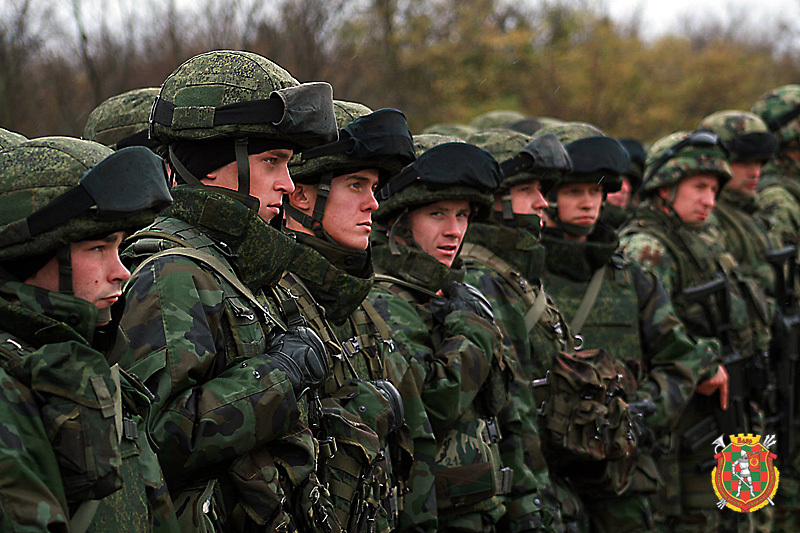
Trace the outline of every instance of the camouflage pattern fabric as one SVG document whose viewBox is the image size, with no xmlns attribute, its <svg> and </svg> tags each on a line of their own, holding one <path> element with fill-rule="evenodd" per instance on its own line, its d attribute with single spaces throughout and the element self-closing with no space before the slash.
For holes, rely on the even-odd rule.
<svg viewBox="0 0 800 533">
<path fill-rule="evenodd" d="M 376 444 L 369 457 L 356 453 L 353 460 L 362 464 L 360 471 L 340 467 L 333 468 L 337 459 L 322 453 L 320 478 L 342 489 L 331 491 L 331 499 L 341 524 L 358 523 L 361 515 L 373 512 L 365 502 L 374 501 L 382 503 L 376 518 L 375 531 L 385 531 L 396 527 L 397 504 L 423 506 L 429 494 L 423 494 L 424 501 L 400 501 L 411 464 L 412 438 L 408 425 L 397 428 L 392 421 L 393 414 L 390 404 L 370 382 L 388 378 L 403 395 L 405 416 L 413 419 L 415 432 L 428 432 L 417 438 L 436 444 L 420 397 L 417 380 L 410 372 L 410 367 L 389 338 L 383 339 L 380 332 L 388 338 L 388 328 L 375 313 L 368 313 L 362 303 L 372 285 L 372 267 L 369 255 L 365 252 L 345 248 L 313 236 L 297 233 L 296 238 L 301 245 L 295 249 L 296 256 L 281 283 L 298 299 L 301 310 L 320 302 L 322 307 L 310 322 L 323 339 L 327 339 L 334 354 L 332 375 L 321 392 L 324 405 L 338 406 L 346 411 L 350 427 L 357 424 L 373 432 L 360 438 L 349 429 L 342 435 L 327 433 L 323 437 L 336 439 L 339 444 L 337 453 L 345 453 L 353 447 L 344 445 L 353 439 L 365 451 L 373 440 Z M 383 489 L 369 494 L 360 504 L 347 496 L 364 489 L 366 475 L 371 471 Z M 389 463 L 379 458 L 382 452 Z M 416 527 L 427 527 L 423 521 Z"/>
<path fill-rule="evenodd" d="M 159 447 L 159 456 L 173 492 L 225 473 L 234 458 L 307 429 L 298 425 L 300 411 L 291 386 L 283 372 L 275 369 L 263 351 L 273 331 L 283 331 L 277 299 L 268 288 L 276 283 L 291 254 L 291 241 L 272 228 L 242 204 L 209 188 L 176 187 L 173 191 L 176 201 L 171 211 L 144 230 L 154 232 L 150 238 L 144 233 L 135 236 L 125 255 L 134 265 L 171 243 L 162 236 L 176 230 L 171 239 L 206 247 L 202 249 L 232 266 L 241 281 L 255 291 L 267 315 L 253 308 L 253 304 L 222 289 L 222 280 L 209 269 L 185 257 L 165 256 L 149 263 L 126 285 L 127 303 L 122 325 L 131 341 L 132 355 L 120 364 L 140 377 L 155 396 L 155 408 L 149 422 L 150 433 Z M 307 449 L 297 452 L 308 456 Z M 271 480 L 276 474 L 264 474 Z"/>
<path fill-rule="evenodd" d="M 433 472 L 420 479 L 423 466 L 410 481 L 415 490 L 427 483 L 436 498 L 440 530 L 467 531 L 492 531 L 505 510 L 497 483 L 501 460 L 491 452 L 491 440 L 486 439 L 484 418 L 494 416 L 497 412 L 485 412 L 486 396 L 506 395 L 505 389 L 498 391 L 495 379 L 489 377 L 494 372 L 503 372 L 506 364 L 501 351 L 501 336 L 495 325 L 469 311 L 455 310 L 446 315 L 443 324 L 435 326 L 428 303 L 446 280 L 460 277 L 463 273 L 447 268 L 432 257 L 416 249 L 404 248 L 404 258 L 393 257 L 386 244 L 379 243 L 372 249 L 376 271 L 410 281 L 420 289 L 409 291 L 397 282 L 379 281 L 371 291 L 368 299 L 395 334 L 394 340 L 404 346 L 403 352 L 413 370 L 424 379 L 421 394 L 437 441 L 436 460 Z M 475 456 L 474 453 L 490 453 L 492 458 Z"/>
<path fill-rule="evenodd" d="M 147 395 L 123 373 L 122 378 L 114 378 L 115 369 L 108 365 L 126 348 L 124 343 L 117 343 L 107 356 L 90 347 L 91 342 L 102 343 L 102 335 L 95 335 L 98 309 L 86 301 L 16 282 L 3 282 L 0 286 L 0 317 L 7 333 L 2 333 L 3 369 L 17 378 L 8 382 L 19 395 L 5 395 L 7 400 L 18 402 L 27 397 L 30 401 L 21 413 L 37 418 L 30 427 L 19 424 L 19 416 L 9 418 L 11 444 L 14 434 L 25 443 L 26 452 L 43 460 L 34 468 L 24 454 L 6 452 L 6 460 L 21 461 L 18 474 L 32 477 L 30 485 L 7 501 L 16 501 L 20 505 L 6 511 L 8 520 L 43 524 L 66 517 L 64 503 L 74 506 L 89 499 L 102 499 L 89 530 L 178 531 L 173 508 L 158 461 L 145 435 L 144 418 L 150 405 Z M 48 475 L 47 481 L 36 476 L 37 471 Z M 53 507 L 54 499 L 60 500 L 61 510 Z M 39 501 L 39 505 L 29 508 L 31 501 Z M 32 440 L 37 434 L 47 440 Z M 113 321 L 107 328 L 117 328 Z"/>
<path fill-rule="evenodd" d="M 0 150 L 4 150 L 17 145 L 27 140 L 26 137 L 18 133 L 2 128 L 0 128 Z"/>
<path fill-rule="evenodd" d="M 772 238 L 782 241 L 786 245 L 797 244 L 800 233 L 800 164 L 789 156 L 779 155 L 762 167 L 762 176 L 759 182 L 758 193 L 756 199 L 757 206 L 761 216 L 765 218 L 770 224 L 770 234 Z"/>
<path fill-rule="evenodd" d="M 500 524 L 514 531 L 523 531 L 532 524 L 527 521 L 540 514 L 543 529 L 550 531 L 583 531 L 589 529 L 582 503 L 567 483 L 548 469 L 540 440 L 537 419 L 537 406 L 530 384 L 534 379 L 544 377 L 551 366 L 556 354 L 572 343 L 562 317 L 550 301 L 533 329 L 528 330 L 525 317 L 537 295 L 544 289 L 538 284 L 544 270 L 544 249 L 528 231 L 498 225 L 472 222 L 468 230 L 462 255 L 466 268 L 465 280 L 480 289 L 492 304 L 496 319 L 501 329 L 506 353 L 510 354 L 515 373 L 511 393 L 517 413 L 524 425 L 518 428 L 511 424 L 512 438 L 502 441 L 500 445 L 504 460 L 516 468 L 521 454 L 531 477 L 516 477 L 507 504 L 509 513 Z M 503 259 L 510 267 L 508 272 L 501 272 L 500 268 L 480 258 L 475 245 Z"/>
<path fill-rule="evenodd" d="M 697 344 L 688 337 L 659 280 L 639 265 L 616 254 L 618 242 L 615 233 L 600 222 L 585 242 L 565 240 L 557 230 L 545 229 L 541 240 L 547 249 L 547 283 L 559 307 L 567 317 L 574 317 L 594 272 L 605 265 L 604 282 L 581 331 L 586 347 L 606 347 L 617 360 L 624 364 L 635 378 L 637 385 L 636 396 L 628 398 L 628 402 L 650 400 L 656 405 L 656 412 L 647 418 L 647 424 L 660 435 L 669 435 L 693 393 L 696 381 L 715 359 L 714 351 Z M 656 491 L 661 482 L 654 463 L 647 450 L 642 450 L 630 488 L 617 497 L 584 498 L 594 527 L 601 531 L 647 530 L 654 526 L 648 495 Z"/>
<path fill-rule="evenodd" d="M 135 134 L 148 131 L 149 125 L 149 119 L 153 104 L 160 91 L 158 87 L 151 87 L 132 90 L 109 98 L 96 107 L 90 114 L 83 132 L 82 138 L 100 143 L 113 149 L 117 149 L 117 143 Z"/>
</svg>

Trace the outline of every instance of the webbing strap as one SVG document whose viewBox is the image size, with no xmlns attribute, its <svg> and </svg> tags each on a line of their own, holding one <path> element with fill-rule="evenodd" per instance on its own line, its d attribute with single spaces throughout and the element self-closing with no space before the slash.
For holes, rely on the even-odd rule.
<svg viewBox="0 0 800 533">
<path fill-rule="evenodd" d="M 375 283 L 381 282 L 400 285 L 422 293 L 432 297 L 436 297 L 436 293 L 420 285 L 392 276 L 381 274 L 377 274 L 373 277 Z"/>
<path fill-rule="evenodd" d="M 70 519 L 70 530 L 74 533 L 85 533 L 89 528 L 100 504 L 100 500 L 89 500 L 81 503 Z"/>
<path fill-rule="evenodd" d="M 578 336 L 596 300 L 601 288 L 606 268 L 605 265 L 594 273 L 574 317 L 570 323 L 570 327 L 572 331 L 573 336 Z"/>
<path fill-rule="evenodd" d="M 535 327 L 547 307 L 547 300 L 545 290 L 540 290 L 536 297 L 533 306 L 530 307 L 524 316 L 525 324 L 528 332 L 531 332 Z"/>
<path fill-rule="evenodd" d="M 368 300 L 364 300 L 361 306 L 366 314 L 369 318 L 383 340 L 387 341 L 391 339 L 391 333 L 389 330 L 388 325 L 382 318 L 374 307 Z"/>
<path fill-rule="evenodd" d="M 148 264 L 162 257 L 173 255 L 183 256 L 204 263 L 236 289 L 249 301 L 258 309 L 262 312 L 265 318 L 272 316 L 268 311 L 255 296 L 235 275 L 224 263 L 212 255 L 201 250 L 186 248 L 173 248 L 156 253 L 149 257 L 138 266 L 130 277 L 133 278 Z M 286 330 L 283 326 L 276 321 L 272 321 L 279 329 Z"/>
</svg>

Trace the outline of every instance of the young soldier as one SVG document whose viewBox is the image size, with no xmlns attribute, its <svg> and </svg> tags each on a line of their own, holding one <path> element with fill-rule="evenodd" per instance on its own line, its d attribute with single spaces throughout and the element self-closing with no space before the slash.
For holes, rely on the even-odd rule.
<svg viewBox="0 0 800 533">
<path fill-rule="evenodd" d="M 635 381 L 627 399 L 637 425 L 640 453 L 629 485 L 616 492 L 598 491 L 596 480 L 576 474 L 571 477 L 583 490 L 584 500 L 594 531 L 644 531 L 654 528 L 653 513 L 649 498 L 659 487 L 659 476 L 650 452 L 657 438 L 667 443 L 674 436 L 671 431 L 694 391 L 696 381 L 713 360 L 714 353 L 699 347 L 688 338 L 660 281 L 636 263 L 625 259 L 617 249 L 619 243 L 615 230 L 598 220 L 605 196 L 621 186 L 620 174 L 628 168 L 626 152 L 620 143 L 587 124 L 570 123 L 541 130 L 557 134 L 575 163 L 571 172 L 549 191 L 548 226 L 541 232 L 546 251 L 546 283 L 556 304 L 568 318 L 573 335 L 580 335 L 587 346 L 604 347 L 629 370 Z"/>
<path fill-rule="evenodd" d="M 724 370 L 720 368 L 714 378 L 697 386 L 700 395 L 692 398 L 678 424 L 674 450 L 664 456 L 661 463 L 662 472 L 680 472 L 680 482 L 667 478 L 667 490 L 680 489 L 672 501 L 661 501 L 670 525 L 688 530 L 715 530 L 719 523 L 719 513 L 715 506 L 715 497 L 707 492 L 709 465 L 703 443 L 720 435 L 751 431 L 751 419 L 757 412 L 752 410 L 751 393 L 747 380 L 753 353 L 753 328 L 748 316 L 747 304 L 736 283 L 741 277 L 734 259 L 726 253 L 702 230 L 716 203 L 720 190 L 731 178 L 727 152 L 717 136 L 708 132 L 678 132 L 662 139 L 653 145 L 648 156 L 642 193 L 644 202 L 637 216 L 622 232 L 622 242 L 626 254 L 653 269 L 659 276 L 687 330 L 696 337 L 716 337 L 722 342 Z M 726 388 L 721 388 L 720 400 L 702 397 L 712 392 L 717 383 L 722 384 L 725 370 L 730 376 L 730 403 Z"/>
<path fill-rule="evenodd" d="M 283 195 L 295 189 L 286 168 L 294 149 L 330 142 L 337 137 L 329 84 L 301 84 L 268 59 L 248 52 L 214 51 L 190 58 L 165 80 L 151 114 L 150 136 L 162 144 L 178 185 L 172 189 L 175 203 L 165 215 L 131 238 L 125 255 L 137 268 L 126 287 L 127 305 L 123 323 L 135 356 L 129 366 L 155 394 L 158 408 L 149 425 L 184 527 L 261 527 L 288 530 L 293 526 L 287 508 L 292 507 L 295 519 L 321 525 L 330 519 L 318 505 L 319 487 L 312 481 L 317 452 L 309 430 L 297 424 L 300 412 L 298 401 L 328 377 L 327 351 L 317 335 L 305 326 L 287 323 L 274 288 L 293 256 L 293 241 L 268 223 L 280 213 Z M 297 489 L 293 496 L 283 489 Z"/>
<path fill-rule="evenodd" d="M 406 348 L 404 354 L 413 368 L 424 377 L 422 395 L 437 441 L 434 476 L 439 531 L 493 531 L 505 509 L 501 498 L 510 488 L 513 472 L 503 466 L 497 446 L 500 437 L 496 415 L 507 402 L 507 381 L 511 369 L 502 351 L 500 334 L 493 321 L 491 307 L 475 288 L 461 283 L 463 272 L 457 257 L 468 222 L 472 216 L 485 216 L 491 204 L 491 193 L 499 182 L 499 167 L 489 153 L 477 147 L 431 135 L 415 138 L 419 159 L 387 183 L 379 193 L 383 202 L 374 217 L 387 227 L 387 233 L 376 238 L 373 251 L 378 277 L 369 299 Z"/>
<path fill-rule="evenodd" d="M 619 139 L 620 143 L 628 153 L 630 157 L 630 164 L 621 177 L 621 185 L 619 190 L 615 192 L 609 192 L 603 207 L 600 220 L 616 229 L 622 226 L 635 212 L 638 205 L 638 191 L 642 182 L 643 169 L 646 157 L 646 151 L 639 141 L 629 138 Z"/>
<path fill-rule="evenodd" d="M 349 531 L 357 531 L 359 524 L 374 523 L 375 532 L 397 528 L 403 531 L 436 529 L 435 509 L 424 508 L 432 501 L 425 489 L 404 493 L 411 457 L 411 437 L 403 426 L 405 416 L 415 439 L 414 456 L 418 462 L 429 456 L 432 462 L 435 442 L 420 396 L 420 384 L 409 375 L 407 361 L 396 351 L 387 325 L 365 299 L 372 285 L 373 273 L 369 241 L 373 213 L 378 207 L 374 194 L 379 185 L 414 160 L 413 142 L 404 114 L 391 108 L 374 112 L 358 103 L 333 101 L 340 134 L 339 141 L 304 151 L 290 161 L 289 168 L 297 188 L 286 197 L 287 227 L 297 241 L 296 256 L 280 284 L 289 290 L 306 316 L 317 315 L 312 324 L 330 347 L 333 366 L 331 377 L 320 392 L 323 404 L 320 440 L 337 442 L 335 448 L 323 445 L 319 460 L 319 480 L 330 485 L 331 497 L 338 520 Z M 350 425 L 343 425 L 338 417 L 347 417 Z M 333 416 L 339 406 L 347 412 Z"/>
<path fill-rule="evenodd" d="M 773 223 L 772 233 L 786 245 L 797 244 L 800 233 L 800 85 L 787 85 L 775 89 L 761 96 L 753 105 L 751 111 L 762 119 L 778 142 L 778 151 L 763 168 L 756 201 L 759 208 Z"/>
<path fill-rule="evenodd" d="M 47 137 L 23 142 L 0 153 L 0 368 L 0 426 L 3 435 L 0 456 L 3 479 L 0 489 L 0 528 L 4 531 L 178 531 L 172 504 L 144 423 L 150 410 L 151 394 L 135 377 L 117 366 L 127 349 L 123 335 L 117 335 L 120 312 L 121 285 L 131 276 L 121 263 L 117 252 L 125 234 L 147 224 L 171 201 L 162 160 L 144 148 L 131 148 L 115 153 L 100 144 L 63 137 Z"/>
</svg>

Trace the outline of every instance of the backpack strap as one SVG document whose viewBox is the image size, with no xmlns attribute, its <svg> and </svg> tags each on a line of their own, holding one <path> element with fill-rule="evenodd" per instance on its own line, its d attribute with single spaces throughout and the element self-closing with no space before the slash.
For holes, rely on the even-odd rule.
<svg viewBox="0 0 800 533">
<path fill-rule="evenodd" d="M 420 285 L 393 276 L 382 274 L 376 274 L 374 277 L 374 283 L 380 283 L 395 284 L 419 292 L 432 298 L 437 297 L 436 293 Z"/>
<path fill-rule="evenodd" d="M 606 269 L 605 265 L 594 272 L 586 291 L 574 316 L 570 324 L 573 336 L 579 335 L 586 320 L 596 300 L 601 288 Z"/>
</svg>

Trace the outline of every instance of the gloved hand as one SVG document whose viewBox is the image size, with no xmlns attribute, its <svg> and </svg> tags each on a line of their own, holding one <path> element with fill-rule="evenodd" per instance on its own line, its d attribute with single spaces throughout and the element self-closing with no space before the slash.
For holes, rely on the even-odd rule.
<svg viewBox="0 0 800 533">
<path fill-rule="evenodd" d="M 632 424 L 632 428 L 637 440 L 638 447 L 643 448 L 648 448 L 655 444 L 657 436 L 654 429 L 646 422 L 646 418 L 654 414 L 657 409 L 655 404 L 650 399 L 628 403 L 628 409 Z"/>
<path fill-rule="evenodd" d="M 441 289 L 442 295 L 432 300 L 430 304 L 430 310 L 434 318 L 442 324 L 446 316 L 452 312 L 458 310 L 470 311 L 487 320 L 494 322 L 493 311 L 491 304 L 481 292 L 476 288 L 468 284 L 455 282 L 446 283 Z"/>
<path fill-rule="evenodd" d="M 372 380 L 372 385 L 381 393 L 391 406 L 392 414 L 393 418 L 390 422 L 390 431 L 394 431 L 398 429 L 404 424 L 405 420 L 404 408 L 401 395 L 397 388 L 389 380 Z"/>
<path fill-rule="evenodd" d="M 313 330 L 305 326 L 301 326 L 293 330 L 276 335 L 267 347 L 267 353 L 272 359 L 273 366 L 283 371 L 291 383 L 297 398 L 302 397 L 307 391 L 316 389 L 326 381 L 329 375 L 330 364 L 327 351 L 321 339 Z"/>
</svg>

